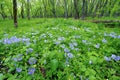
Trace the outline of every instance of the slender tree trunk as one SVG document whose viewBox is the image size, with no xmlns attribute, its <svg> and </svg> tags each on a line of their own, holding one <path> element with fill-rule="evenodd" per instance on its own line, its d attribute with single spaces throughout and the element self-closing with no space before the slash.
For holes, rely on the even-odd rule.
<svg viewBox="0 0 120 80">
<path fill-rule="evenodd" d="M 47 7 L 45 0 L 43 0 L 44 10 L 44 17 L 47 17 L 47 12 L 46 5 Z"/>
<path fill-rule="evenodd" d="M 14 25 L 16 29 L 18 27 L 17 18 L 17 1 L 15 0 L 13 0 L 13 9 L 14 21 Z"/>
<path fill-rule="evenodd" d="M 64 8 L 65 12 L 64 11 L 65 14 L 65 18 L 68 18 L 68 13 L 67 2 L 68 1 L 64 0 L 64 6 L 65 10 Z"/>
<path fill-rule="evenodd" d="M 1 13 L 0 13 L 3 19 L 5 19 L 5 15 L 4 11 L 3 4 L 0 5 L 1 11 Z"/>
<path fill-rule="evenodd" d="M 78 0 L 74 0 L 74 4 L 75 14 L 75 19 L 78 19 L 79 17 L 78 7 L 77 2 L 78 4 Z"/>
<path fill-rule="evenodd" d="M 22 2 L 21 11 L 21 17 L 24 18 L 24 7 Z"/>
<path fill-rule="evenodd" d="M 55 18 L 56 16 L 57 18 L 56 14 L 55 5 L 55 1 L 54 0 L 50 0 L 52 5 L 52 12 Z"/>
<path fill-rule="evenodd" d="M 82 0 L 82 20 L 84 20 L 85 16 L 85 0 Z"/>
<path fill-rule="evenodd" d="M 30 0 L 27 0 L 27 15 L 29 21 L 30 19 Z"/>
</svg>

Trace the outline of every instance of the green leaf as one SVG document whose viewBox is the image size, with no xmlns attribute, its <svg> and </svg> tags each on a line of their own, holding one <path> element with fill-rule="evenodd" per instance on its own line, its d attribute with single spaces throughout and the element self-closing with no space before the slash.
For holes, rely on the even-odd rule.
<svg viewBox="0 0 120 80">
<path fill-rule="evenodd" d="M 55 59 L 51 60 L 51 64 L 50 62 L 51 66 L 50 66 L 53 72 L 54 71 L 58 68 L 58 60 Z"/>
<path fill-rule="evenodd" d="M 3 77 L 4 75 L 0 73 L 0 80 L 3 80 Z"/>
</svg>

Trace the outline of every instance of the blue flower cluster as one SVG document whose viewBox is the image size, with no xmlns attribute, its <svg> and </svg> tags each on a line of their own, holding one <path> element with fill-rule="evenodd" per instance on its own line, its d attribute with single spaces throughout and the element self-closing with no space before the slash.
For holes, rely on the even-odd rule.
<svg viewBox="0 0 120 80">
<path fill-rule="evenodd" d="M 107 61 L 116 60 L 114 61 L 119 61 L 120 60 L 120 56 L 118 56 L 114 54 L 112 54 L 111 57 L 104 56 L 106 57 L 103 58 Z"/>
<path fill-rule="evenodd" d="M 18 54 L 17 56 L 12 59 L 16 62 L 17 62 L 22 60 L 23 58 L 23 54 Z"/>
<path fill-rule="evenodd" d="M 30 65 L 36 64 L 36 58 L 35 57 L 31 57 L 28 61 Z"/>
<path fill-rule="evenodd" d="M 35 68 L 28 68 L 28 74 L 30 75 L 34 74 L 35 70 Z"/>
<path fill-rule="evenodd" d="M 117 38 L 120 39 L 120 35 L 118 35 L 114 32 L 109 33 L 111 34 L 104 33 L 104 36 L 109 36 L 113 38 Z"/>
<path fill-rule="evenodd" d="M 20 38 L 18 38 L 15 36 L 14 36 L 10 38 L 5 38 L 3 42 L 5 44 L 10 44 L 20 42 Z"/>
<path fill-rule="evenodd" d="M 30 39 L 28 38 L 18 38 L 15 36 L 14 36 L 10 38 L 6 38 L 1 41 L 2 42 L 4 43 L 2 44 L 10 44 L 17 43 L 21 42 L 26 43 L 27 46 L 31 45 L 30 44 Z"/>
<path fill-rule="evenodd" d="M 28 48 L 26 51 L 26 54 L 32 53 L 33 51 L 33 49 L 32 48 Z"/>
</svg>

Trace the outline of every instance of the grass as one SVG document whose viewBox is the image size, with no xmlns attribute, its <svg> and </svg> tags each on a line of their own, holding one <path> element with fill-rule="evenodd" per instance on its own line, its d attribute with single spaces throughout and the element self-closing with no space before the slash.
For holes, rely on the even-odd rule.
<svg viewBox="0 0 120 80">
<path fill-rule="evenodd" d="M 44 19 L 31 19 L 30 21 L 25 19 L 19 19 L 18 21 L 19 27 L 16 29 L 14 28 L 12 20 L 8 20 L 2 21 L 0 23 L 0 55 L 0 78 L 2 79 L 15 80 L 48 80 L 54 79 L 52 80 L 83 80 L 87 79 L 92 80 L 102 80 L 106 79 L 115 80 L 119 80 L 120 73 L 119 69 L 120 59 L 120 54 L 119 56 L 120 50 L 119 51 L 120 41 L 120 31 L 119 33 L 120 28 L 107 28 L 102 24 L 98 24 L 71 19 L 65 19 L 61 18 L 51 19 L 52 18 L 47 19 L 43 18 Z"/>
</svg>

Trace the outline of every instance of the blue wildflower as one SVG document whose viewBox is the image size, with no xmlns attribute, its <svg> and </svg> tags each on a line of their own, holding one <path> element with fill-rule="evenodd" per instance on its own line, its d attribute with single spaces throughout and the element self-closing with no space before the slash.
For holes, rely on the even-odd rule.
<svg viewBox="0 0 120 80">
<path fill-rule="evenodd" d="M 113 60 L 118 61 L 120 60 L 120 56 L 115 56 L 117 57 Z"/>
<path fill-rule="evenodd" d="M 104 56 L 106 57 L 103 58 L 107 61 L 111 61 L 111 57 Z"/>
<path fill-rule="evenodd" d="M 65 40 L 65 38 L 63 37 L 59 37 L 58 40 L 61 41 Z"/>
<path fill-rule="evenodd" d="M 34 75 L 35 69 L 36 68 L 29 68 L 28 70 L 28 74 L 32 75 L 33 73 Z"/>
<path fill-rule="evenodd" d="M 112 54 L 111 57 L 113 60 L 118 61 L 120 60 L 120 56 L 116 56 L 115 54 Z"/>
<path fill-rule="evenodd" d="M 120 39 L 120 35 L 118 35 L 118 39 Z"/>
<path fill-rule="evenodd" d="M 34 49 L 30 48 L 26 50 L 27 55 L 28 53 L 32 53 L 34 51 L 32 50 Z"/>
<path fill-rule="evenodd" d="M 22 60 L 23 54 L 19 54 L 14 58 L 13 59 L 15 62 L 20 61 Z"/>
<path fill-rule="evenodd" d="M 114 58 L 118 57 L 114 54 L 112 54 L 111 57 L 112 59 L 116 59 Z"/>
<path fill-rule="evenodd" d="M 74 49 L 74 45 L 71 43 L 69 43 L 70 48 L 73 50 Z"/>
<path fill-rule="evenodd" d="M 60 44 L 60 41 L 55 41 L 55 44 L 58 45 Z"/>
<path fill-rule="evenodd" d="M 83 44 L 84 43 L 88 42 L 86 40 L 82 40 Z"/>
<path fill-rule="evenodd" d="M 79 45 L 75 42 L 72 44 L 75 46 Z"/>
<path fill-rule="evenodd" d="M 108 41 L 106 39 L 102 39 L 102 42 L 105 43 Z"/>
<path fill-rule="evenodd" d="M 65 48 L 64 51 L 65 52 L 67 53 L 71 51 L 67 48 Z"/>
<path fill-rule="evenodd" d="M 63 44 L 59 47 L 64 48 L 65 48 L 65 44 Z"/>
<path fill-rule="evenodd" d="M 16 70 L 19 74 L 22 70 L 22 68 L 16 68 Z"/>
<path fill-rule="evenodd" d="M 67 55 L 69 58 L 73 58 L 73 54 L 71 53 L 67 53 Z"/>
<path fill-rule="evenodd" d="M 35 57 L 31 57 L 28 61 L 30 65 L 37 63 L 36 62 L 36 58 Z"/>
<path fill-rule="evenodd" d="M 100 44 L 99 43 L 95 45 L 96 48 L 100 48 Z"/>
</svg>

